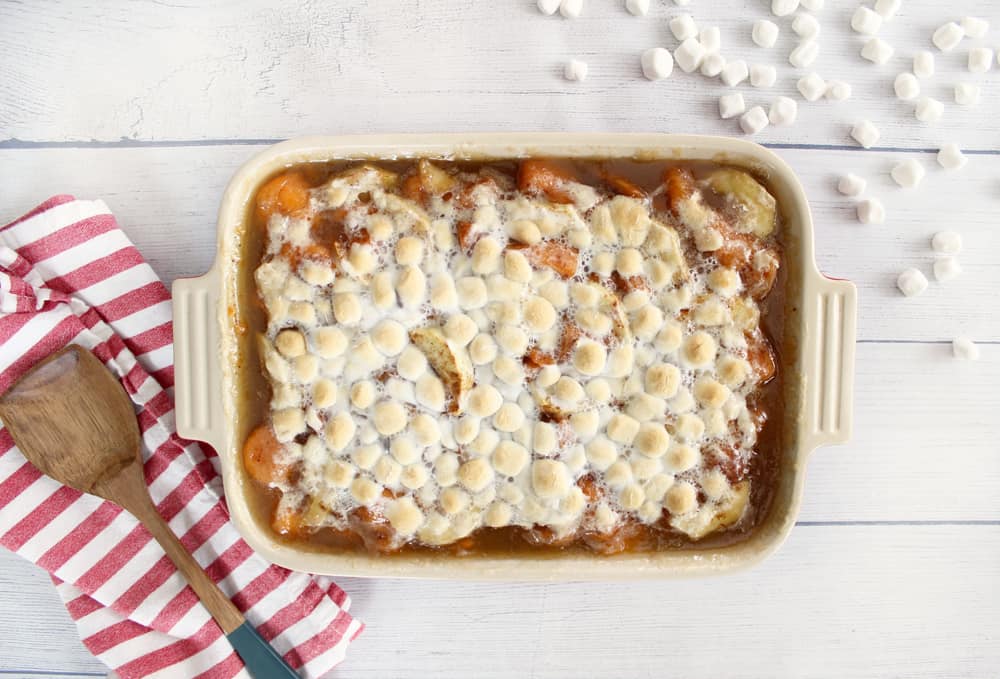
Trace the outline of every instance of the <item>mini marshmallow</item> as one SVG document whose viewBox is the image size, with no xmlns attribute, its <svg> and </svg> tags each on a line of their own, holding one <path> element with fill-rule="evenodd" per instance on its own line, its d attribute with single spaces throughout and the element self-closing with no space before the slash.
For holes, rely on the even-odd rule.
<svg viewBox="0 0 1000 679">
<path fill-rule="evenodd" d="M 780 96 L 771 104 L 768 116 L 770 123 L 779 126 L 785 126 L 793 124 L 797 117 L 797 102 L 789 97 Z"/>
<path fill-rule="evenodd" d="M 926 50 L 922 50 L 915 55 L 913 59 L 913 73 L 919 78 L 928 78 L 933 76 L 935 71 L 935 62 L 933 53 Z"/>
<path fill-rule="evenodd" d="M 754 64 L 750 66 L 750 81 L 752 86 L 762 88 L 768 88 L 773 86 L 776 81 L 776 70 L 773 66 L 758 64 Z"/>
<path fill-rule="evenodd" d="M 824 8 L 825 4 L 825 0 L 800 0 L 801 6 L 807 10 L 814 12 L 820 11 Z"/>
<path fill-rule="evenodd" d="M 901 7 L 901 0 L 876 0 L 874 9 L 886 22 L 892 19 Z"/>
<path fill-rule="evenodd" d="M 677 65 L 686 73 L 690 73 L 697 70 L 705 56 L 705 52 L 704 48 L 698 40 L 694 38 L 688 38 L 682 42 L 674 52 L 674 59 Z"/>
<path fill-rule="evenodd" d="M 966 337 L 956 337 L 952 343 L 952 353 L 955 358 L 974 361 L 979 359 L 980 354 L 979 349 L 972 340 Z"/>
<path fill-rule="evenodd" d="M 715 77 L 719 75 L 726 66 L 726 59 L 716 52 L 705 56 L 701 64 L 700 69 L 701 74 L 710 77 Z"/>
<path fill-rule="evenodd" d="M 721 33 L 719 27 L 715 26 L 710 26 L 701 30 L 699 34 L 699 40 L 705 49 L 709 54 L 714 53 L 719 51 L 721 47 Z"/>
<path fill-rule="evenodd" d="M 954 89 L 954 98 L 956 103 L 963 106 L 972 106 L 977 105 L 980 97 L 980 86 L 970 83 L 958 83 Z"/>
<path fill-rule="evenodd" d="M 690 38 L 695 38 L 698 34 L 698 29 L 693 17 L 689 14 L 682 14 L 670 20 L 669 27 L 671 31 L 677 40 L 682 42 Z"/>
<path fill-rule="evenodd" d="M 865 59 L 879 65 L 886 63 L 892 56 L 894 52 L 894 48 L 884 41 L 877 37 L 873 37 L 863 47 L 860 54 Z"/>
<path fill-rule="evenodd" d="M 864 119 L 855 124 L 850 133 L 852 137 L 864 148 L 870 148 L 876 144 L 880 137 L 880 132 L 871 121 Z"/>
<path fill-rule="evenodd" d="M 906 297 L 912 297 L 921 294 L 928 287 L 928 283 L 927 279 L 923 273 L 917 269 L 913 268 L 909 268 L 900 273 L 897 279 L 897 287 Z"/>
<path fill-rule="evenodd" d="M 839 179 L 837 187 L 839 192 L 845 196 L 854 197 L 861 195 L 865 190 L 867 184 L 866 180 L 859 176 L 852 173 L 848 173 Z"/>
<path fill-rule="evenodd" d="M 938 232 L 931 238 L 931 246 L 934 254 L 951 256 L 959 254 L 962 249 L 962 238 L 960 234 L 954 231 L 948 230 Z"/>
<path fill-rule="evenodd" d="M 755 106 L 740 117 L 740 126 L 744 133 L 748 135 L 753 135 L 764 129 L 769 124 L 768 116 L 761 106 Z"/>
<path fill-rule="evenodd" d="M 883 19 L 881 15 L 865 6 L 860 6 L 854 13 L 851 20 L 851 27 L 855 32 L 868 35 L 874 35 L 880 29 Z"/>
<path fill-rule="evenodd" d="M 748 78 L 749 72 L 747 64 L 744 60 L 738 60 L 728 63 L 722 70 L 720 76 L 724 84 L 730 87 L 738 85 Z"/>
<path fill-rule="evenodd" d="M 650 5 L 650 0 L 626 0 L 625 5 L 626 8 L 629 13 L 635 16 L 644 16 L 648 13 Z"/>
<path fill-rule="evenodd" d="M 978 39 L 985 36 L 989 29 L 989 25 L 988 21 L 975 17 L 964 17 L 961 21 L 960 25 L 967 36 L 974 39 Z"/>
<path fill-rule="evenodd" d="M 961 41 L 965 34 L 964 30 L 961 26 L 954 22 L 949 22 L 936 29 L 932 35 L 932 42 L 941 52 L 948 52 L 955 48 Z"/>
<path fill-rule="evenodd" d="M 796 15 L 792 23 L 792 29 L 799 37 L 807 39 L 815 37 L 819 33 L 820 27 L 819 23 L 816 18 L 811 15 L 801 13 Z"/>
<path fill-rule="evenodd" d="M 831 81 L 828 85 L 825 95 L 827 99 L 840 101 L 849 99 L 852 93 L 852 89 L 849 83 L 842 81 Z"/>
<path fill-rule="evenodd" d="M 772 14 L 779 17 L 783 17 L 792 14 L 799 7 L 799 0 L 772 0 L 771 7 Z"/>
<path fill-rule="evenodd" d="M 906 101 L 914 99 L 920 94 L 920 85 L 918 80 L 913 74 L 905 72 L 898 74 L 894 82 L 894 88 L 897 98 Z"/>
<path fill-rule="evenodd" d="M 864 224 L 882 224 L 885 220 L 885 210 L 883 204 L 877 199 L 871 198 L 858 202 L 856 209 L 857 219 Z"/>
<path fill-rule="evenodd" d="M 803 40 L 789 54 L 788 60 L 791 65 L 796 68 L 807 68 L 814 63 L 818 55 L 819 45 L 815 40 Z"/>
<path fill-rule="evenodd" d="M 770 48 L 774 46 L 777 40 L 779 33 L 779 29 L 776 24 L 768 20 L 759 20 L 754 23 L 752 31 L 752 39 L 755 44 L 764 48 Z"/>
<path fill-rule="evenodd" d="M 641 59 L 641 66 L 643 74 L 648 80 L 657 80 L 665 78 L 671 75 L 673 68 L 673 58 L 669 51 L 663 48 L 656 47 L 645 50 L 642 54 Z"/>
<path fill-rule="evenodd" d="M 953 257 L 946 257 L 935 261 L 933 267 L 934 277 L 939 282 L 944 282 L 955 279 L 962 273 L 962 269 L 957 259 Z"/>
<path fill-rule="evenodd" d="M 537 7 L 540 12 L 545 15 L 550 16 L 554 14 L 558 10 L 562 0 L 537 0 Z"/>
<path fill-rule="evenodd" d="M 953 143 L 943 144 L 937 154 L 937 161 L 941 167 L 947 170 L 957 170 L 962 168 L 966 164 L 968 160 L 957 145 Z"/>
<path fill-rule="evenodd" d="M 586 79 L 589 69 L 587 63 L 580 60 L 573 59 L 566 63 L 564 67 L 564 76 L 566 80 L 582 82 Z"/>
<path fill-rule="evenodd" d="M 890 173 L 893 180 L 902 188 L 915 188 L 922 180 L 925 175 L 925 168 L 916 160 L 911 158 L 896 164 L 892 169 Z"/>
<path fill-rule="evenodd" d="M 983 73 L 989 71 L 992 67 L 994 56 L 994 49 L 983 47 L 976 47 L 969 50 L 967 65 L 968 70 L 973 73 Z"/>
<path fill-rule="evenodd" d="M 915 116 L 919 121 L 927 123 L 934 123 L 941 119 L 943 112 L 943 104 L 935 99 L 928 97 L 923 97 L 917 104 L 915 110 Z"/>
<path fill-rule="evenodd" d="M 806 101 L 814 102 L 824 96 L 827 86 L 825 82 L 817 73 L 813 72 L 797 81 L 797 88 Z"/>
<path fill-rule="evenodd" d="M 725 119 L 729 119 L 741 114 L 746 110 L 744 98 L 741 93 L 734 93 L 721 96 L 719 100 L 719 109 L 721 118 Z"/>
</svg>

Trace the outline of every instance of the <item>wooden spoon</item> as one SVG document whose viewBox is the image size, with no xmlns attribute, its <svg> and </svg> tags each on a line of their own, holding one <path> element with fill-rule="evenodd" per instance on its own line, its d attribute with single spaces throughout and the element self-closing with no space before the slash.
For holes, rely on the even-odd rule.
<svg viewBox="0 0 1000 679">
<path fill-rule="evenodd" d="M 72 488 L 104 498 L 132 513 L 152 534 L 223 630 L 253 676 L 262 679 L 284 679 L 298 676 L 256 631 L 186 550 L 154 507 L 145 484 L 140 453 L 140 435 L 132 402 L 118 381 L 90 351 L 73 344 L 47 358 L 18 380 L 0 399 L 0 418 L 24 456 L 45 474 Z"/>
</svg>

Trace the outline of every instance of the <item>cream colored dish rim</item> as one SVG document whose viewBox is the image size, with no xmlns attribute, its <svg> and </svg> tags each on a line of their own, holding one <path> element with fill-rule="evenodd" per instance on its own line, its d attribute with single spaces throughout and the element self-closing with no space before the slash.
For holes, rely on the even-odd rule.
<svg viewBox="0 0 1000 679">
<path fill-rule="evenodd" d="M 291 569 L 327 575 L 499 580 L 611 580 L 695 576 L 728 572 L 754 565 L 778 548 L 792 528 L 801 502 L 806 458 L 817 446 L 845 442 L 851 434 L 857 291 L 851 283 L 822 276 L 814 263 L 812 219 L 804 190 L 789 166 L 772 151 L 748 141 L 720 137 L 658 134 L 524 133 L 402 134 L 299 138 L 277 144 L 254 156 L 235 174 L 224 193 L 218 220 L 218 254 L 213 268 L 202 277 L 176 280 L 173 287 L 177 430 L 182 437 L 210 443 L 220 455 L 225 493 L 233 521 L 247 542 L 265 558 Z M 795 239 L 799 280 L 794 281 L 798 298 L 796 326 L 792 328 L 798 354 L 795 365 L 800 381 L 795 391 L 797 407 L 784 413 L 794 427 L 785 433 L 792 448 L 785 451 L 780 484 L 785 490 L 768 519 L 745 541 L 726 547 L 629 554 L 606 557 L 576 553 L 537 556 L 527 552 L 505 557 L 457 557 L 445 554 L 423 554 L 383 557 L 351 553 L 338 554 L 308 551 L 277 542 L 254 520 L 246 498 L 235 427 L 237 386 L 235 382 L 236 335 L 228 309 L 234 306 L 239 234 L 248 204 L 261 181 L 279 169 L 296 163 L 330 159 L 415 157 L 514 158 L 528 155 L 708 159 L 720 159 L 754 168 L 768 177 L 786 213 L 786 237 Z"/>
</svg>

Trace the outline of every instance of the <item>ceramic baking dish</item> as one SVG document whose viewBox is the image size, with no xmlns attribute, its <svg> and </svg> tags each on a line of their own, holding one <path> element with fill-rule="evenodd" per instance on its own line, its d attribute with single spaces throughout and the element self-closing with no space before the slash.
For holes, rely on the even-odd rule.
<svg viewBox="0 0 1000 679">
<path fill-rule="evenodd" d="M 268 560 L 292 569 L 329 575 L 538 580 L 621 579 L 719 574 L 755 564 L 779 547 L 794 524 L 802 496 L 806 463 L 811 452 L 820 445 L 842 443 L 850 437 L 856 316 L 856 289 L 851 283 L 822 276 L 814 263 L 812 218 L 803 188 L 790 168 L 773 152 L 747 141 L 716 137 L 658 134 L 469 134 L 453 135 L 393 135 L 301 138 L 274 145 L 250 160 L 235 175 L 224 193 L 218 220 L 218 251 L 214 266 L 202 277 L 175 281 L 173 288 L 177 427 L 181 436 L 210 443 L 220 455 L 226 497 L 234 522 L 248 543 Z M 241 388 L 235 367 L 239 358 L 237 330 L 228 311 L 236 306 L 236 272 L 241 265 L 239 245 L 250 201 L 261 182 L 279 169 L 298 163 L 336 159 L 370 159 L 420 156 L 482 159 L 522 157 L 528 155 L 558 156 L 711 159 L 752 168 L 767 179 L 784 214 L 785 266 L 788 272 L 781 370 L 785 371 L 783 446 L 772 507 L 766 518 L 743 540 L 729 546 L 607 556 L 570 552 L 563 555 L 456 556 L 424 553 L 387 556 L 310 551 L 280 543 L 253 517 L 244 487 L 248 483 L 241 465 L 242 430 L 237 424 L 237 398 Z"/>
</svg>

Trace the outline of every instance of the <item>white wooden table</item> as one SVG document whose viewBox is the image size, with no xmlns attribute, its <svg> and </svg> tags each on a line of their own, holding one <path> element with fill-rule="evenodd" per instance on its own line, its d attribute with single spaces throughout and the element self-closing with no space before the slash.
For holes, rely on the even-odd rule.
<svg viewBox="0 0 1000 679">
<path fill-rule="evenodd" d="M 880 35 L 897 48 L 892 62 L 879 68 L 859 59 L 862 40 L 847 27 L 856 2 L 826 1 L 816 71 L 854 85 L 851 101 L 807 104 L 794 91 L 798 73 L 784 61 L 794 41 L 786 18 L 775 50 L 758 49 L 749 41 L 750 21 L 767 16 L 767 0 L 694 0 L 689 9 L 700 23 L 721 26 L 724 56 L 777 64 L 780 82 L 771 91 L 740 87 L 750 106 L 784 93 L 800 100 L 796 126 L 766 129 L 757 140 L 775 145 L 801 176 L 815 211 L 820 268 L 856 282 L 861 296 L 854 442 L 818 452 L 812 461 L 800 522 L 779 554 L 750 572 L 711 581 L 539 585 L 343 580 L 367 626 L 339 673 L 350 677 L 994 677 L 1000 675 L 1000 226 L 1000 72 L 971 76 L 963 66 L 970 41 L 944 56 L 924 92 L 945 102 L 945 118 L 935 126 L 915 123 L 911 105 L 892 97 L 892 81 L 941 22 L 969 14 L 986 15 L 996 26 L 982 45 L 1000 46 L 1000 7 L 991 0 L 910 0 Z M 331 2 L 271 3 L 127 2 L 0 2 L 0 224 L 57 191 L 104 199 L 164 280 L 204 272 L 214 256 L 214 215 L 223 186 L 238 165 L 272 141 L 302 134 L 395 131 L 568 130 L 739 133 L 735 121 L 718 120 L 716 98 L 727 89 L 716 81 L 680 73 L 654 84 L 640 78 L 637 54 L 650 45 L 676 46 L 665 21 L 680 9 L 658 0 L 645 20 L 626 15 L 621 0 L 587 0 L 585 17 L 573 21 L 540 16 L 532 0 Z M 0 676 L 100 676 L 106 670 L 83 649 L 45 574 L 8 553 L 0 553 Z M 944 227 L 964 235 L 963 276 L 911 300 L 900 297 L 894 275 L 909 265 L 930 272 L 929 236 Z M 885 226 L 861 226 L 851 204 L 832 189 L 838 172 L 862 173 L 889 211 Z M 887 176 L 894 160 L 917 157 L 929 170 L 918 191 L 900 191 Z M 974 152 L 965 171 L 945 174 L 928 151 L 951 140 Z M 861 153 L 847 134 L 860 116 L 882 128 L 881 148 Z M 961 79 L 984 85 L 980 106 L 963 110 L 952 103 L 951 87 Z M 983 353 L 977 364 L 953 360 L 948 342 L 959 333 L 976 338 Z M 562 63 L 571 56 L 589 61 L 590 77 L 582 84 L 562 80 Z"/>
</svg>

